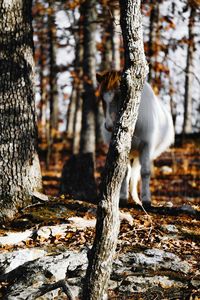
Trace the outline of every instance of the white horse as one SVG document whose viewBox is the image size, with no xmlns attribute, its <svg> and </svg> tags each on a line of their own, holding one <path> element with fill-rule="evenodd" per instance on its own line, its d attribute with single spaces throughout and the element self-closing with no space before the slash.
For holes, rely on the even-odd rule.
<svg viewBox="0 0 200 300">
<path fill-rule="evenodd" d="M 127 202 L 130 194 L 134 202 L 141 203 L 138 194 L 137 187 L 141 175 L 141 196 L 143 204 L 150 205 L 151 201 L 150 187 L 149 187 L 151 171 L 151 162 L 169 147 L 174 141 L 174 130 L 172 118 L 170 113 L 165 106 L 155 95 L 150 85 L 146 82 L 143 87 L 137 120 L 131 147 L 128 166 L 126 175 L 123 181 L 120 193 L 120 203 Z M 100 97 L 103 101 L 104 119 L 102 130 L 103 136 L 105 143 L 109 144 L 112 132 L 120 106 L 120 81 L 121 77 L 120 72 L 114 71 L 97 74 L 97 79 L 99 83 L 99 87 Z"/>
</svg>

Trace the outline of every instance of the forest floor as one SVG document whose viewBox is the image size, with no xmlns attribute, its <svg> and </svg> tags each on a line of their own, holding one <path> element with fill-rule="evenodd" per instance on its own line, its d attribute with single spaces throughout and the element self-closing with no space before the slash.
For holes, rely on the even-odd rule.
<svg viewBox="0 0 200 300">
<path fill-rule="evenodd" d="M 121 225 L 109 288 L 109 299 L 145 299 L 149 300 L 174 299 L 200 299 L 200 158 L 200 142 L 188 140 L 183 147 L 172 148 L 156 160 L 154 164 L 154 171 L 151 182 L 152 202 L 152 209 L 148 210 L 148 214 L 134 205 L 120 209 Z M 35 195 L 35 204 L 24 209 L 18 217 L 10 224 L 5 227 L 0 228 L 0 274 L 1 286 L 0 299 L 68 299 L 61 284 L 57 286 L 56 292 L 51 290 L 54 284 L 67 277 L 67 281 L 76 300 L 78 296 L 87 264 L 86 250 L 91 246 L 94 238 L 96 205 L 75 199 L 69 199 L 64 195 L 58 195 L 62 168 L 65 155 L 61 144 L 56 146 L 60 151 L 55 154 L 48 171 L 45 166 L 45 162 L 42 158 L 43 183 L 45 190 L 45 195 Z M 105 159 L 105 152 L 102 148 L 98 153 L 96 178 L 99 183 Z"/>
</svg>

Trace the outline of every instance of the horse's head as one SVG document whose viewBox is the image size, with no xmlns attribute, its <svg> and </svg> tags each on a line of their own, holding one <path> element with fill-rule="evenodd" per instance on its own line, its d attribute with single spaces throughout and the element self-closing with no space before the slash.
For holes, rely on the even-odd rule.
<svg viewBox="0 0 200 300">
<path fill-rule="evenodd" d="M 120 106 L 120 85 L 121 73 L 118 71 L 110 71 L 99 74 L 98 72 L 96 75 L 97 80 L 99 84 L 99 92 L 101 101 L 102 101 L 105 120 L 105 127 L 108 131 L 112 131 L 114 125 L 116 120 L 116 116 L 119 110 Z"/>
</svg>

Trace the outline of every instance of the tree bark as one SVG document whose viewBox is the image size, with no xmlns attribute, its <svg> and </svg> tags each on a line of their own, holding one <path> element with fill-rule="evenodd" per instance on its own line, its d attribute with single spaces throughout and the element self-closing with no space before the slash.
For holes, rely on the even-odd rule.
<svg viewBox="0 0 200 300">
<path fill-rule="evenodd" d="M 126 171 L 129 152 L 130 152 L 132 137 L 136 123 L 142 88 L 147 74 L 148 69 L 144 53 L 142 32 L 140 6 L 141 1 L 137 0 L 120 0 L 121 25 L 125 51 L 125 69 L 122 77 L 121 88 L 122 106 L 120 112 L 114 131 L 107 156 L 105 170 L 103 176 L 100 195 L 100 201 L 98 207 L 96 233 L 94 244 L 89 257 L 89 263 L 86 275 L 82 299 L 86 300 L 91 299 L 107 299 L 107 292 L 108 282 L 111 271 L 113 258 L 115 251 L 119 229 L 119 199 L 120 187 Z"/>
<path fill-rule="evenodd" d="M 78 159 L 81 165 L 78 169 L 82 172 L 79 175 L 79 180 L 76 181 L 81 183 L 77 185 L 77 189 L 82 191 L 83 199 L 96 200 L 96 184 L 94 176 L 95 166 L 96 136 L 96 122 L 95 118 L 96 104 L 95 90 L 96 82 L 96 61 L 95 57 L 96 51 L 96 43 L 95 39 L 96 29 L 96 21 L 97 17 L 96 6 L 97 3 L 96 0 L 85 0 L 81 6 L 81 14 L 83 17 L 83 88 L 82 119 L 81 135 L 80 144 L 80 151 Z M 87 181 L 82 179 L 88 179 L 88 183 Z"/>
<path fill-rule="evenodd" d="M 83 78 L 84 82 L 83 103 L 83 107 L 82 128 L 81 137 L 80 152 L 84 154 L 85 153 L 91 153 L 93 156 L 95 153 L 95 95 L 96 73 L 96 63 L 95 59 L 96 47 L 95 38 L 96 30 L 96 26 L 95 22 L 97 17 L 96 8 L 96 0 L 85 0 L 81 7 L 84 18 L 83 24 L 84 28 L 84 39 L 83 44 L 84 44 L 83 67 Z"/>
<path fill-rule="evenodd" d="M 0 204 L 1 208 L 0 215 L 0 221 L 1 223 L 14 217 L 18 209 L 25 206 L 30 203 L 32 198 L 31 194 L 33 191 L 41 189 L 41 176 L 39 163 L 36 148 L 37 133 L 35 115 L 34 90 L 34 83 L 33 38 L 31 12 L 31 1 L 14 0 L 12 1 L 1 1 L 0 8 L 0 13 L 1 17 L 0 22 Z"/>
<path fill-rule="evenodd" d="M 76 75 L 75 73 L 76 78 L 74 78 L 74 87 L 76 90 L 76 106 L 74 119 L 73 130 L 73 134 L 72 153 L 74 154 L 78 154 L 80 150 L 81 131 L 82 123 L 82 109 L 83 101 L 82 97 L 83 91 L 83 66 L 82 68 L 83 62 L 83 19 L 84 17 L 81 13 L 79 21 L 79 29 L 78 33 L 76 37 L 76 49 L 75 70 Z"/>
<path fill-rule="evenodd" d="M 46 116 L 47 104 L 47 96 L 48 98 L 47 91 L 47 80 L 45 75 L 44 74 L 45 66 L 46 62 L 45 51 L 43 44 L 45 42 L 44 39 L 43 35 L 45 34 L 41 33 L 40 40 L 41 45 L 40 46 L 40 93 L 41 97 L 40 102 L 40 112 L 38 120 L 39 122 L 39 134 L 42 139 L 42 140 L 46 142 L 48 134 L 47 131 L 47 120 Z"/>
<path fill-rule="evenodd" d="M 61 192 L 69 195 L 77 199 L 96 201 L 96 183 L 94 178 L 96 141 L 95 137 L 96 131 L 95 109 L 96 101 L 95 93 L 96 75 L 96 64 L 95 60 L 96 48 L 95 38 L 96 28 L 96 19 L 97 15 L 96 10 L 96 0 L 86 0 L 81 4 L 80 9 L 79 38 L 79 43 L 77 47 L 78 62 L 77 69 L 78 80 L 77 87 L 76 117 L 75 118 L 74 129 L 73 154 L 65 164 L 63 168 L 61 184 Z M 80 140 L 79 139 L 80 127 L 79 125 L 82 117 Z"/>
<path fill-rule="evenodd" d="M 120 13 L 118 5 L 113 5 L 112 12 L 113 16 L 112 33 L 112 61 L 113 69 L 116 70 L 120 70 L 121 68 L 120 49 L 120 23 L 119 25 L 120 19 Z"/>
<path fill-rule="evenodd" d="M 49 129 L 49 133 L 47 142 L 48 146 L 47 156 L 46 161 L 47 168 L 49 167 L 50 161 L 52 157 L 53 144 L 56 136 L 58 132 L 59 120 L 58 94 L 57 84 L 56 73 L 56 37 L 55 22 L 55 18 L 53 8 L 53 1 L 49 0 L 49 5 L 48 26 L 48 31 L 49 53 L 49 60 L 50 68 L 49 73 L 50 71 L 49 78 L 49 106 L 50 110 Z"/>
<path fill-rule="evenodd" d="M 112 28 L 112 20 L 110 17 L 110 13 L 108 10 L 108 9 L 107 5 L 104 5 L 102 9 L 103 11 L 102 15 L 104 16 L 105 20 L 104 24 L 103 25 L 103 30 L 101 40 L 103 48 L 102 54 L 101 57 L 101 63 L 100 67 L 101 71 L 105 71 L 105 70 L 109 71 L 112 67 L 112 38 L 110 28 Z"/>
<path fill-rule="evenodd" d="M 158 31 L 159 25 L 159 4 L 157 1 L 153 0 L 151 0 L 150 3 L 151 7 L 151 11 L 149 23 L 149 33 L 148 50 L 149 70 L 148 77 L 148 81 L 151 83 L 156 76 L 153 76 L 153 61 L 157 62 L 157 44 L 159 41 Z"/>
<path fill-rule="evenodd" d="M 68 106 L 67 115 L 67 123 L 66 128 L 67 138 L 71 139 L 72 137 L 73 139 L 73 133 L 74 121 L 75 117 L 76 107 L 77 91 L 75 86 L 75 82 L 73 82 L 72 92 L 71 93 L 70 102 Z"/>
<path fill-rule="evenodd" d="M 195 7 L 191 5 L 190 13 L 188 31 L 188 41 L 187 58 L 185 74 L 185 85 L 184 106 L 184 111 L 183 132 L 183 137 L 186 133 L 187 134 L 192 132 L 192 90 L 193 72 L 193 68 L 194 48 L 194 33 L 195 13 Z"/>
<path fill-rule="evenodd" d="M 81 133 L 82 113 L 82 103 L 83 83 L 82 79 L 83 77 L 83 67 L 82 69 L 83 61 L 83 20 L 84 16 L 82 14 L 80 9 L 80 15 L 78 25 L 78 31 L 74 33 L 75 45 L 75 50 L 74 71 L 73 88 L 71 96 L 70 101 L 67 118 L 67 134 L 68 138 L 72 138 L 72 154 L 78 154 L 80 149 L 80 137 Z"/>
</svg>

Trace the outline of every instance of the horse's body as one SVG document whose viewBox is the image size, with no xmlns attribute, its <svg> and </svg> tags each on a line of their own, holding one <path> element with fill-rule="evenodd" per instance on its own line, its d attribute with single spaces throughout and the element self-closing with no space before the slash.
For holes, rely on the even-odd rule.
<svg viewBox="0 0 200 300">
<path fill-rule="evenodd" d="M 136 125 L 132 142 L 131 150 L 129 158 L 129 162 L 126 175 L 123 181 L 120 193 L 120 201 L 127 201 L 129 196 L 129 191 L 132 198 L 136 203 L 140 202 L 138 195 L 137 188 L 138 182 L 141 175 L 142 183 L 141 196 L 143 203 L 150 204 L 151 198 L 149 185 L 151 172 L 151 161 L 157 157 L 169 147 L 174 141 L 174 129 L 171 115 L 163 104 L 155 95 L 151 87 L 148 83 L 145 83 L 142 93 Z M 97 79 L 100 84 L 99 88 L 100 92 L 100 96 L 103 102 L 104 114 L 105 120 L 102 129 L 104 140 L 108 145 L 110 141 L 112 130 L 116 120 L 116 116 L 119 110 L 120 104 L 120 73 L 115 71 L 107 72 L 102 75 L 97 74 Z"/>
</svg>

